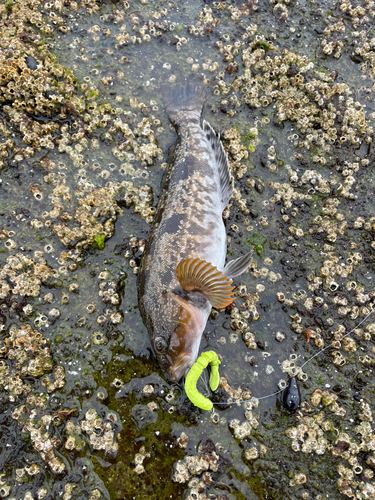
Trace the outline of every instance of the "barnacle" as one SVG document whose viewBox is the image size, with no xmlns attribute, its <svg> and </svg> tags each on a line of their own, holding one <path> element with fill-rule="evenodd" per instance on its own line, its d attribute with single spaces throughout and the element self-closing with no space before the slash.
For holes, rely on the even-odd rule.
<svg viewBox="0 0 375 500">
<path fill-rule="evenodd" d="M 85 415 L 85 419 L 79 422 L 81 428 L 89 437 L 90 444 L 94 450 L 104 450 L 105 454 L 114 457 L 116 456 L 118 449 L 118 445 L 116 441 L 116 436 L 118 428 L 117 419 L 116 415 L 111 413 L 107 414 L 105 419 L 102 419 L 94 409 L 88 409 Z"/>
<path fill-rule="evenodd" d="M 14 295 L 36 297 L 40 292 L 41 283 L 45 282 L 55 274 L 54 270 L 48 266 L 42 258 L 37 262 L 33 259 L 21 253 L 10 256 L 6 259 L 6 264 L 0 270 L 0 298 L 4 298 L 10 293 Z"/>
</svg>

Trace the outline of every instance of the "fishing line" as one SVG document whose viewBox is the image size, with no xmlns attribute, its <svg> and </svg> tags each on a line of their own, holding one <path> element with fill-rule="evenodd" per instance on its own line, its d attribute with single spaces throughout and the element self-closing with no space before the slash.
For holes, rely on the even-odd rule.
<svg viewBox="0 0 375 500">
<path fill-rule="evenodd" d="M 206 370 L 204 371 L 203 371 L 201 379 L 203 382 L 206 390 L 206 394 L 209 395 L 210 393 L 210 391 L 208 383 L 208 375 Z"/>
<path fill-rule="evenodd" d="M 314 358 L 329 348 L 333 346 L 336 341 L 333 341 L 332 343 L 322 349 L 318 352 L 312 356 L 304 363 L 303 363 L 301 367 L 299 367 L 295 375 L 297 375 L 307 363 L 308 363 Z M 375 309 L 372 309 L 355 327 L 342 337 L 342 340 L 351 334 L 368 319 Z M 372 308 L 373 304 L 371 304 Z"/>
<path fill-rule="evenodd" d="M 231 405 L 231 404 L 251 402 L 253 400 L 260 400 L 268 398 L 279 394 L 285 391 L 288 386 L 268 395 L 260 397 L 253 397 L 247 400 L 243 400 L 227 402 L 213 402 L 214 405 Z M 326 350 L 334 346 L 334 343 L 338 341 L 336 340 L 319 351 L 309 358 L 300 366 L 294 375 L 293 378 L 297 376 L 300 371 L 311 361 L 320 354 Z M 368 319 L 372 315 L 375 310 L 372 303 L 368 305 L 371 306 L 371 311 L 351 330 L 342 337 L 342 340 L 350 335 Z"/>
<path fill-rule="evenodd" d="M 268 398 L 276 395 L 281 393 L 286 389 L 284 388 L 282 389 L 281 389 L 276 392 L 269 394 L 265 396 L 259 397 L 251 397 L 251 398 L 247 400 L 243 400 L 228 402 L 213 402 L 214 405 L 228 405 L 238 403 L 243 403 L 250 402 L 256 400 L 260 400 Z"/>
</svg>

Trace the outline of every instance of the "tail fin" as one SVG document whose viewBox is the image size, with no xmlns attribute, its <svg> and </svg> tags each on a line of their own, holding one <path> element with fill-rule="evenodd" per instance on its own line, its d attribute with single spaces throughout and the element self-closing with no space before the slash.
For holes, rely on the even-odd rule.
<svg viewBox="0 0 375 500">
<path fill-rule="evenodd" d="M 202 109 L 205 96 L 205 87 L 200 83 L 191 83 L 183 86 L 172 88 L 168 87 L 164 89 L 164 99 L 168 117 L 173 125 L 178 126 L 184 121 L 194 119 L 199 120 Z"/>
</svg>

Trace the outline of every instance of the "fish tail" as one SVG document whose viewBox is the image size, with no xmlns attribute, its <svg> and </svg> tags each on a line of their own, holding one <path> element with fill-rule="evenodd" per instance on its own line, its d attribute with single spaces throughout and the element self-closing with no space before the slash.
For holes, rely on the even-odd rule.
<svg viewBox="0 0 375 500">
<path fill-rule="evenodd" d="M 183 86 L 172 88 L 167 86 L 164 90 L 164 100 L 168 117 L 174 126 L 181 126 L 183 122 L 194 120 L 199 120 L 202 109 L 205 96 L 205 89 L 203 83 L 191 83 Z"/>
</svg>

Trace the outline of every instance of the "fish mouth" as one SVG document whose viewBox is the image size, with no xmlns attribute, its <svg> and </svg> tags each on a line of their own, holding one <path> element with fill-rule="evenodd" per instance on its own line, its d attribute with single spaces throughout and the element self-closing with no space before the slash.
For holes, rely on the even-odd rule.
<svg viewBox="0 0 375 500">
<path fill-rule="evenodd" d="M 193 362 L 192 356 L 186 353 L 182 353 L 178 358 L 174 364 L 171 367 L 168 372 L 169 376 L 171 382 L 176 382 L 187 373 Z"/>
</svg>

